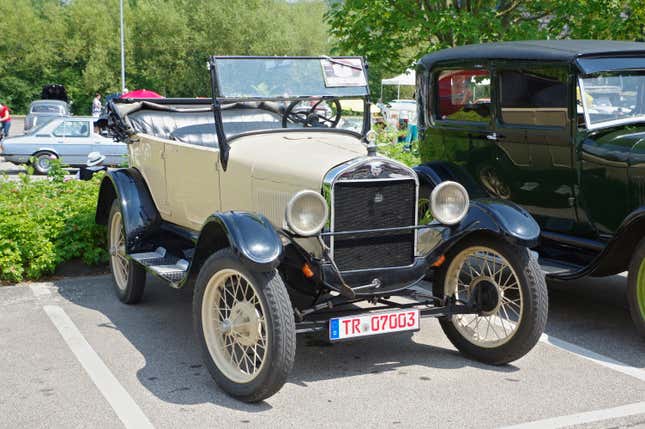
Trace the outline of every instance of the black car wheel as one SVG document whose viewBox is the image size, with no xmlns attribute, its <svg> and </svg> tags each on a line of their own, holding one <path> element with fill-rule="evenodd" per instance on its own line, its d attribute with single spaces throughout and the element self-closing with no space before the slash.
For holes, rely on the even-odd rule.
<svg viewBox="0 0 645 429">
<path fill-rule="evenodd" d="M 243 265 L 229 248 L 214 253 L 204 264 L 196 281 L 193 302 L 194 327 L 206 366 L 213 378 L 224 391 L 245 402 L 256 402 L 268 398 L 279 390 L 286 381 L 294 362 L 296 345 L 295 323 L 290 299 L 285 286 L 277 270 L 265 273 L 251 271 Z"/>
<path fill-rule="evenodd" d="M 638 333 L 645 338 L 645 238 L 638 245 L 636 250 L 633 255 L 629 266 L 628 277 L 627 299 L 630 312 L 632 318 Z"/>
<path fill-rule="evenodd" d="M 111 206 L 108 223 L 108 250 L 110 254 L 110 265 L 116 293 L 120 300 L 127 304 L 136 304 L 141 300 L 144 291 L 146 279 L 146 274 L 145 269 L 135 262 L 129 259 L 126 254 L 125 238 L 125 234 L 119 202 L 116 199 Z"/>
<path fill-rule="evenodd" d="M 51 160 L 59 158 L 51 152 L 44 151 L 34 154 L 32 162 L 33 167 L 35 171 L 39 174 L 43 175 L 47 175 L 51 169 Z"/>
<path fill-rule="evenodd" d="M 440 323 L 449 340 L 463 353 L 483 362 L 496 365 L 505 364 L 524 356 L 538 341 L 546 324 L 548 308 L 547 290 L 544 276 L 534 255 L 526 248 L 514 246 L 501 239 L 478 235 L 464 239 L 450 251 L 434 282 L 434 294 L 440 297 L 451 296 L 460 301 L 474 304 L 479 310 L 479 314 L 462 314 L 440 319 Z"/>
</svg>

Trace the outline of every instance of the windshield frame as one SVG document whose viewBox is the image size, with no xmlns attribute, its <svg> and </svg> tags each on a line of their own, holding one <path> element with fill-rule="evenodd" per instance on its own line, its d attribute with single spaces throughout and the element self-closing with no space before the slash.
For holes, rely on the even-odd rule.
<svg viewBox="0 0 645 429">
<path fill-rule="evenodd" d="M 368 75 L 368 64 L 362 56 L 340 56 L 336 57 L 322 56 L 211 56 L 207 64 L 210 74 L 212 101 L 216 132 L 220 147 L 220 159 L 223 169 L 227 169 L 228 160 L 230 149 L 230 144 L 225 132 L 221 109 L 223 104 L 239 102 L 279 101 L 297 101 L 359 99 L 363 100 L 363 124 L 361 133 L 356 135 L 367 145 L 366 136 L 371 127 L 370 94 Z M 326 95 L 265 97 L 226 97 L 221 95 L 220 82 L 217 71 L 217 60 L 237 59 L 298 60 L 325 60 L 360 59 L 365 81 L 365 93 L 361 95 L 331 96 Z M 329 128 L 306 127 L 295 129 L 279 129 L 283 132 L 294 131 L 314 132 L 322 130 L 347 132 L 348 130 Z M 253 134 L 265 131 L 257 131 Z M 351 134 L 357 134 L 351 130 Z"/>
<path fill-rule="evenodd" d="M 617 75 L 628 75 L 638 73 L 644 73 L 645 69 L 618 69 L 614 70 L 597 71 L 591 74 L 578 74 L 577 79 L 577 83 L 580 89 L 580 94 L 585 121 L 586 128 L 590 131 L 606 128 L 645 122 L 645 113 L 625 118 L 615 119 L 592 123 L 590 116 L 590 107 L 586 96 L 587 92 L 585 85 L 584 79 L 588 79 L 593 78 L 603 73 L 611 73 Z M 642 76 L 645 80 L 645 75 Z"/>
</svg>

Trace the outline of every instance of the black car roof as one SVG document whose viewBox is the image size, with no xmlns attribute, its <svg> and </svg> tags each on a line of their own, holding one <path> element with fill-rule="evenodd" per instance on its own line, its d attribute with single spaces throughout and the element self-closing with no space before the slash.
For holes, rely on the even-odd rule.
<svg viewBox="0 0 645 429">
<path fill-rule="evenodd" d="M 525 41 L 490 43 L 467 45 L 442 50 L 425 55 L 417 64 L 426 69 L 431 69 L 438 62 L 457 60 L 475 60 L 498 59 L 521 60 L 554 61 L 572 62 L 580 57 L 587 56 L 627 55 L 635 53 L 645 54 L 645 43 L 639 42 L 609 41 L 605 40 L 537 40 L 533 41 Z"/>
</svg>

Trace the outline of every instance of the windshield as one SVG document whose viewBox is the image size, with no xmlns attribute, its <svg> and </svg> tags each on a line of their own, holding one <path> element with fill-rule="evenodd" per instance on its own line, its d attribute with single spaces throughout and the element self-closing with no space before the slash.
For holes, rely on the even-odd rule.
<svg viewBox="0 0 645 429">
<path fill-rule="evenodd" d="M 308 97 L 346 97 L 350 98 L 366 97 L 368 93 L 366 77 L 362 59 L 357 57 L 328 58 L 254 57 L 212 57 L 211 64 L 215 67 L 218 97 L 233 99 L 288 99 Z"/>
<path fill-rule="evenodd" d="M 619 123 L 625 123 L 645 120 L 645 72 L 640 71 L 636 72 L 619 71 L 617 72 L 605 72 L 594 74 L 593 76 L 580 78 L 580 91 L 582 95 L 578 94 L 578 104 L 584 106 L 584 111 L 588 127 L 592 128 Z"/>
</svg>

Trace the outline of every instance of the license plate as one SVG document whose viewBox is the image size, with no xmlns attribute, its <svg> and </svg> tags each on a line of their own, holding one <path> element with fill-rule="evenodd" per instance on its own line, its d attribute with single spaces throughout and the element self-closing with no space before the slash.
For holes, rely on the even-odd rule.
<svg viewBox="0 0 645 429">
<path fill-rule="evenodd" d="M 407 331 L 419 330 L 419 309 L 410 309 L 408 310 L 395 311 L 334 318 L 330 319 L 329 324 L 329 337 L 332 341 L 359 337 Z"/>
</svg>

